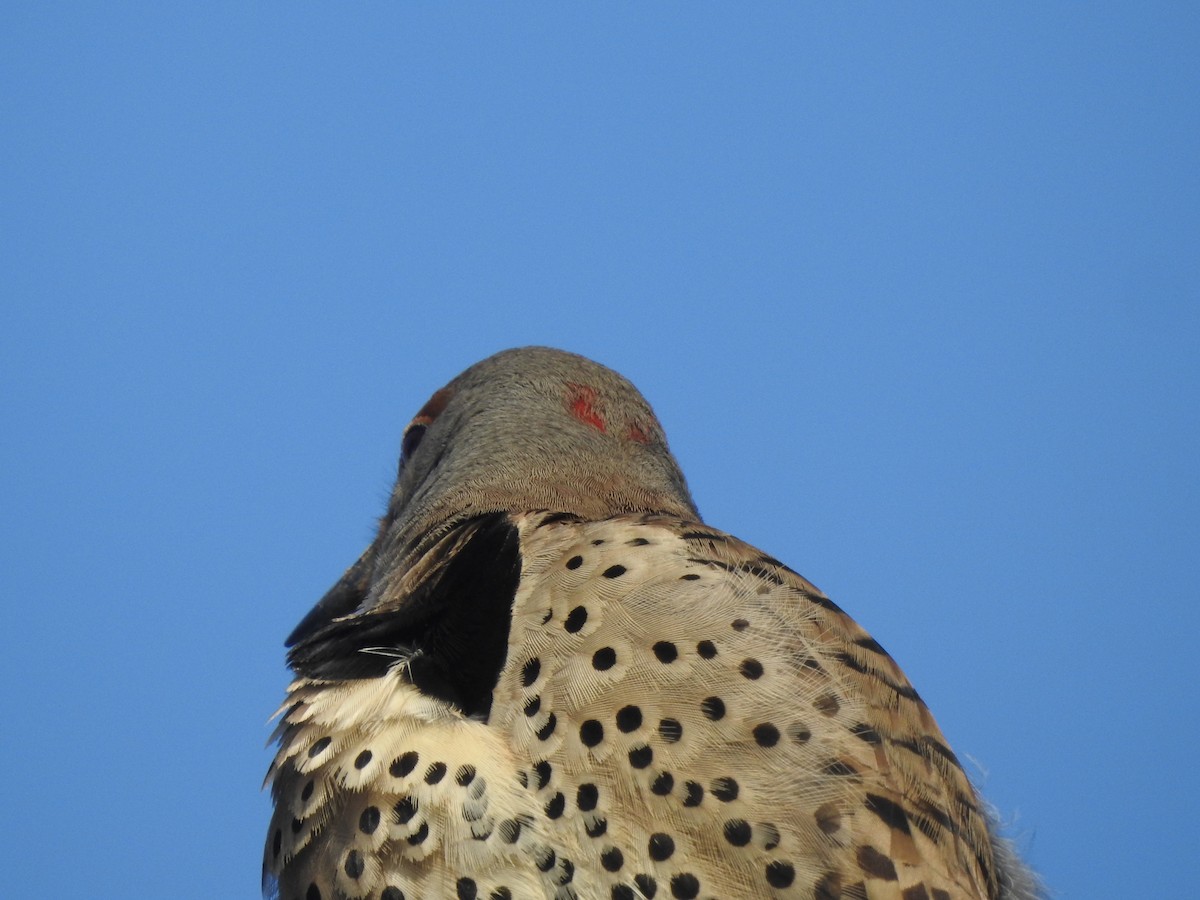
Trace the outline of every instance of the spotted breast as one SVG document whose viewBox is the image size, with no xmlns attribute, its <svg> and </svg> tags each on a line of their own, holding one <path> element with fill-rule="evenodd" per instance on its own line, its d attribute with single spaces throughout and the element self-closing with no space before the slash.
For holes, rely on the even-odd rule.
<svg viewBox="0 0 1200 900">
<path fill-rule="evenodd" d="M 608 368 L 562 351 L 523 347 L 477 363 L 432 397 L 405 431 L 399 478 L 374 542 L 300 624 L 289 640 L 295 678 L 279 716 L 279 750 L 268 776 L 276 806 L 264 854 L 264 895 L 286 900 L 456 898 L 847 898 L 1035 900 L 1040 886 L 1002 839 L 925 704 L 884 649 L 819 590 L 782 563 L 701 521 L 657 420 L 635 387 Z"/>
</svg>

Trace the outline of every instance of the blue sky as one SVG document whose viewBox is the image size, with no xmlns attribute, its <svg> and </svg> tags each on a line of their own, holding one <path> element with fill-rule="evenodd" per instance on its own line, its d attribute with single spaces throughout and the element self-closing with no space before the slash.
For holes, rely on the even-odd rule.
<svg viewBox="0 0 1200 900">
<path fill-rule="evenodd" d="M 822 5 L 610 4 L 372 4 L 9 4 L 0 15 L 0 414 L 0 519 L 5 626 L 0 629 L 0 771 L 6 772 L 0 823 L 8 896 L 159 897 L 256 897 L 268 801 L 260 792 L 271 715 L 287 681 L 281 640 L 367 542 L 390 486 L 402 428 L 431 392 L 471 362 L 509 345 L 550 344 L 590 355 L 633 378 L 659 411 L 706 519 L 785 559 L 853 613 L 902 663 L 1029 857 L 1062 897 L 1172 896 L 1193 885 L 1200 779 L 1192 750 L 1200 706 L 1195 646 L 1200 519 L 1200 17 L 1191 4 Z"/>
</svg>

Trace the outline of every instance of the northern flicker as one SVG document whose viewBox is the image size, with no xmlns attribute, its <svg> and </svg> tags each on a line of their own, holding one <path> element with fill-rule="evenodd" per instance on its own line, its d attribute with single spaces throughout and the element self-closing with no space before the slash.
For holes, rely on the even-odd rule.
<svg viewBox="0 0 1200 900">
<path fill-rule="evenodd" d="M 291 634 L 289 661 L 296 674 L 280 713 L 278 753 L 267 776 L 276 806 L 265 847 L 264 895 L 283 900 L 533 898 L 840 898 L 1033 900 L 1040 890 L 1007 843 L 995 837 L 988 813 L 924 703 L 886 651 L 822 592 L 774 558 L 702 522 L 657 418 L 632 383 L 599 364 L 555 349 L 526 348 L 502 352 L 471 367 L 432 396 L 404 431 L 398 479 L 373 543 Z"/>
</svg>

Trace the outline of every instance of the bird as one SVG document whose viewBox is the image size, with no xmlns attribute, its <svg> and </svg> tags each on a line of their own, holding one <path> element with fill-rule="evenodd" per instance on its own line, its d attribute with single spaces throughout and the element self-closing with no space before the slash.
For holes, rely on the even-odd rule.
<svg viewBox="0 0 1200 900">
<path fill-rule="evenodd" d="M 889 900 L 1037 900 L 1044 889 L 1007 840 L 917 691 L 884 648 L 818 588 L 777 559 L 702 521 L 657 416 L 632 382 L 591 359 L 543 346 L 504 350 L 472 366 L 432 395 L 403 432 L 397 480 L 372 543 L 286 639 L 293 679 L 278 715 L 277 751 L 267 775 L 274 807 L 264 850 L 263 894 L 281 900 L 451 900 L 773 898 Z"/>
</svg>

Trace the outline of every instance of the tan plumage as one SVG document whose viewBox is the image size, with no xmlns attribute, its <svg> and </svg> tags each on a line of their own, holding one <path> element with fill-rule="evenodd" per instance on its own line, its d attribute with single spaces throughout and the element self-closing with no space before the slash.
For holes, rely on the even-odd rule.
<svg viewBox="0 0 1200 900">
<path fill-rule="evenodd" d="M 395 495 L 376 542 L 301 626 L 292 659 L 301 677 L 291 686 L 279 728 L 280 749 L 269 775 L 276 804 L 264 862 L 264 890 L 284 898 L 592 897 L 1014 898 L 1036 897 L 1035 884 L 991 834 L 980 802 L 929 712 L 894 661 L 859 626 L 806 580 L 748 545 L 700 523 L 653 414 L 628 382 L 594 363 L 558 351 L 527 349 L 495 356 L 457 378 L 418 415 Z"/>
</svg>

